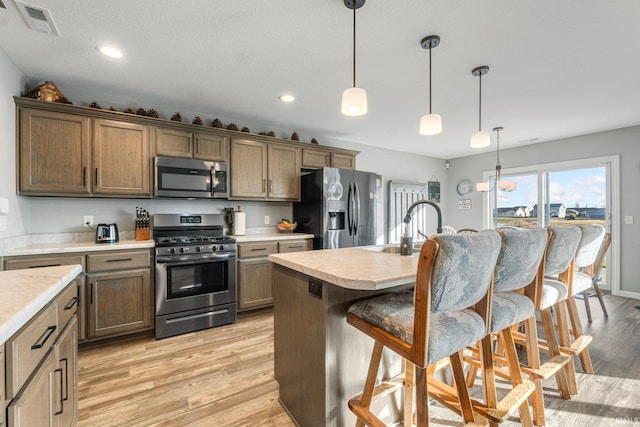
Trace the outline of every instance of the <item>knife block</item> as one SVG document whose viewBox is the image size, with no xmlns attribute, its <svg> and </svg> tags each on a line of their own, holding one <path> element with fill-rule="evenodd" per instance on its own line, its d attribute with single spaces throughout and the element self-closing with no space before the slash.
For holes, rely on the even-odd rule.
<svg viewBox="0 0 640 427">
<path fill-rule="evenodd" d="M 135 229 L 135 239 L 136 241 L 143 240 L 149 240 L 150 238 L 150 229 L 146 228 L 147 229 Z"/>
</svg>

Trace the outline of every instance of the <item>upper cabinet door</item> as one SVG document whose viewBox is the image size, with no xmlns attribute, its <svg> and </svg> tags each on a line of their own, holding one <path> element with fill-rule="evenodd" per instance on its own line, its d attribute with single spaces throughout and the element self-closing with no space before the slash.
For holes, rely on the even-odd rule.
<svg viewBox="0 0 640 427">
<path fill-rule="evenodd" d="M 160 156 L 181 157 L 192 157 L 193 147 L 193 136 L 192 132 L 187 132 L 179 130 L 157 127 L 155 134 L 155 154 Z"/>
<path fill-rule="evenodd" d="M 231 144 L 230 169 L 230 198 L 251 199 L 266 199 L 267 195 L 267 145 L 261 142 L 242 139 L 232 139 Z"/>
<path fill-rule="evenodd" d="M 20 194 L 37 193 L 47 194 L 54 193 L 80 193 L 88 194 L 90 190 L 89 182 L 90 134 L 89 118 L 68 114 L 28 109 L 20 109 L 20 134 L 18 151 L 20 168 L 18 185 Z"/>
<path fill-rule="evenodd" d="M 194 133 L 194 141 L 193 158 L 208 161 L 226 161 L 227 159 L 228 146 L 229 142 L 227 137 L 220 136 L 203 133 Z"/>
<path fill-rule="evenodd" d="M 268 144 L 268 193 L 269 199 L 286 200 L 295 201 L 300 199 L 300 182 L 301 152 L 299 147 L 295 147 L 277 144 Z"/>
<path fill-rule="evenodd" d="M 93 193 L 114 195 L 150 197 L 150 159 L 149 130 L 148 126 L 117 121 L 98 119 L 94 119 L 93 134 Z"/>
</svg>

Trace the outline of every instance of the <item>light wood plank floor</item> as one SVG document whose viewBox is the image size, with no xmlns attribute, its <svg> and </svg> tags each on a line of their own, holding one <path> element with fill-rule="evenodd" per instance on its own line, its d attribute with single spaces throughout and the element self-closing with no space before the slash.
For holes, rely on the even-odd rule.
<svg viewBox="0 0 640 427">
<path fill-rule="evenodd" d="M 79 426 L 294 426 L 278 402 L 278 386 L 273 377 L 273 316 L 271 310 L 241 316 L 235 324 L 156 341 L 149 335 L 124 338 L 101 344 L 82 345 L 79 354 Z M 592 299 L 593 324 L 587 324 L 582 301 L 578 301 L 586 333 L 595 337 L 590 349 L 596 375 L 583 374 L 577 362 L 579 394 L 567 402 L 559 398 L 552 379 L 545 383 L 548 426 L 640 426 L 640 318 L 639 301 L 606 295 L 610 318 L 605 320 L 596 300 Z M 433 425 L 461 425 L 460 417 L 432 404 L 431 409 Z M 505 422 L 505 426 L 518 425 L 515 419 Z"/>
</svg>

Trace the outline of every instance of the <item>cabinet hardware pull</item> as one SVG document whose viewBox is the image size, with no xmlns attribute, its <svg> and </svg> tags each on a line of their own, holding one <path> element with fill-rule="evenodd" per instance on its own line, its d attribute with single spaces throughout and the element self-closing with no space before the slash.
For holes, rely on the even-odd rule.
<svg viewBox="0 0 640 427">
<path fill-rule="evenodd" d="M 57 263 L 57 264 L 38 265 L 31 266 L 28 268 L 33 268 L 50 267 L 59 266 L 63 265 L 61 263 Z"/>
<path fill-rule="evenodd" d="M 303 245 L 297 245 L 295 246 L 290 246 L 288 247 L 292 249 L 297 248 L 303 248 Z"/>
<path fill-rule="evenodd" d="M 121 259 L 110 259 L 106 260 L 107 263 L 112 262 L 117 262 L 132 261 L 132 258 L 125 258 Z"/>
<path fill-rule="evenodd" d="M 64 362 L 65 366 L 64 371 L 65 369 L 65 394 L 64 392 L 65 397 L 62 398 L 62 401 L 67 401 L 69 396 L 68 389 L 69 372 L 68 367 L 68 358 L 64 358 L 60 360 L 60 362 Z"/>
<path fill-rule="evenodd" d="M 262 191 L 263 193 L 266 192 L 266 181 L 268 180 L 264 179 L 263 178 Z"/>
<path fill-rule="evenodd" d="M 95 184 L 97 187 L 98 183 L 98 168 L 95 168 Z"/>
<path fill-rule="evenodd" d="M 83 186 L 86 186 L 86 167 L 83 167 L 83 172 L 82 170 L 83 178 Z"/>
<path fill-rule="evenodd" d="M 60 406 L 60 411 L 53 412 L 55 416 L 60 415 L 64 412 L 62 395 L 63 393 L 63 383 L 62 376 L 63 378 L 63 373 L 61 368 L 54 369 L 54 373 L 57 372 L 61 373 L 60 374 L 60 400 L 59 398 Z"/>
<path fill-rule="evenodd" d="M 93 304 L 93 290 L 94 286 L 92 282 L 91 284 L 90 289 L 90 304 Z"/>
<path fill-rule="evenodd" d="M 31 350 L 34 350 L 39 349 L 43 347 L 45 343 L 57 328 L 57 326 L 53 325 L 47 328 L 47 329 L 40 338 L 35 344 L 31 346 Z"/>
<path fill-rule="evenodd" d="M 269 193 L 272 193 L 273 192 L 272 183 L 272 179 L 270 179 L 268 180 L 269 184 Z"/>
<path fill-rule="evenodd" d="M 267 250 L 267 248 L 252 248 L 251 251 L 263 251 Z"/>
<path fill-rule="evenodd" d="M 67 306 L 64 307 L 64 311 L 67 311 L 73 308 L 73 306 L 78 302 L 78 298 L 77 296 L 73 298 L 72 299 Z"/>
</svg>

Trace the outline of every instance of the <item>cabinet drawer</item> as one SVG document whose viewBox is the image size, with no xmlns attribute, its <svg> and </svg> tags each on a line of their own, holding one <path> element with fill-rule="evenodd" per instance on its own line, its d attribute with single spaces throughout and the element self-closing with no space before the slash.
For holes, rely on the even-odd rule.
<svg viewBox="0 0 640 427">
<path fill-rule="evenodd" d="M 7 401 L 15 396 L 56 340 L 58 334 L 56 310 L 56 304 L 49 304 L 45 309 L 33 318 L 31 322 L 14 335 L 6 344 L 6 383 Z"/>
<path fill-rule="evenodd" d="M 312 242 L 308 238 L 304 240 L 300 240 L 282 241 L 278 242 L 278 252 L 283 253 L 303 251 L 307 251 L 312 249 Z"/>
<path fill-rule="evenodd" d="M 84 255 L 69 255 L 67 256 L 55 256 L 45 257 L 13 259 L 9 258 L 5 259 L 5 270 L 15 270 L 20 269 L 44 267 L 80 264 L 84 268 Z"/>
<path fill-rule="evenodd" d="M 87 255 L 87 272 L 111 271 L 146 267 L 150 267 L 150 254 L 148 250 L 141 250 L 138 251 L 91 254 Z"/>
<path fill-rule="evenodd" d="M 73 281 L 67 288 L 60 293 L 56 299 L 58 318 L 58 324 L 60 329 L 63 329 L 76 312 L 79 305 L 79 299 L 77 282 Z"/>
<path fill-rule="evenodd" d="M 246 243 L 238 244 L 238 258 L 247 258 L 252 257 L 265 256 L 271 254 L 277 253 L 278 249 L 277 242 L 257 242 L 253 243 Z"/>
</svg>

